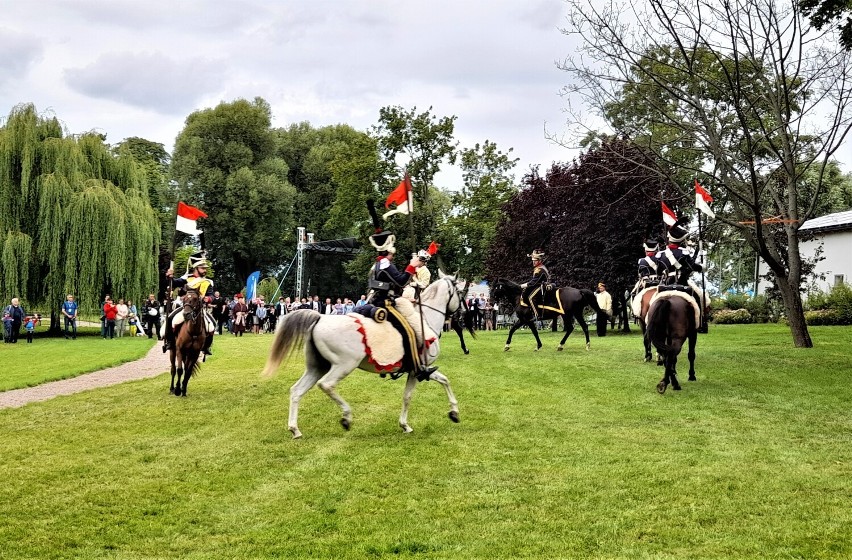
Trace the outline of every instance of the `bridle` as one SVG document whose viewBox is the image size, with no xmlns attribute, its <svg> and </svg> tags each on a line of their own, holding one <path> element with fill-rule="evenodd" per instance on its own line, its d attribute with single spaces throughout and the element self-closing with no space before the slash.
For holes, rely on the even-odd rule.
<svg viewBox="0 0 852 560">
<path fill-rule="evenodd" d="M 440 281 L 446 280 L 448 299 L 447 305 L 448 307 L 454 296 L 459 301 L 456 310 L 463 305 L 463 301 L 460 296 L 458 290 L 455 286 L 454 281 L 448 277 L 444 277 L 439 280 Z M 445 309 L 441 309 L 425 304 L 422 300 L 417 303 L 422 308 L 426 308 L 436 312 L 444 314 L 445 318 L 450 316 L 456 311 L 449 312 Z"/>
<path fill-rule="evenodd" d="M 195 322 L 201 313 L 202 311 L 202 300 L 200 294 L 196 294 L 195 304 L 191 305 L 186 302 L 185 303 L 183 312 L 188 322 Z"/>
</svg>

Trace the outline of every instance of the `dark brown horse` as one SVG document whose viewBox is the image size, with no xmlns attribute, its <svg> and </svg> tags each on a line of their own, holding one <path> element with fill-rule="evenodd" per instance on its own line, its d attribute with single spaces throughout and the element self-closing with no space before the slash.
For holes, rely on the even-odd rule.
<svg viewBox="0 0 852 560">
<path fill-rule="evenodd" d="M 569 287 L 555 288 L 555 302 L 540 311 L 537 318 L 532 308 L 521 305 L 521 297 L 522 289 L 519 284 L 504 278 L 496 278 L 492 288 L 492 299 L 500 301 L 506 301 L 513 305 L 517 318 L 510 331 L 503 351 L 509 351 L 514 332 L 523 325 L 529 326 L 537 342 L 536 351 L 541 349 L 542 345 L 535 322 L 539 319 L 548 320 L 562 316 L 565 327 L 565 333 L 557 348 L 558 352 L 563 350 L 565 342 L 574 329 L 574 319 L 578 322 L 585 335 L 587 351 L 590 347 L 590 342 L 587 324 L 583 316 L 583 312 L 586 306 L 592 307 L 597 313 L 601 312 L 595 296 L 591 290 Z"/>
<path fill-rule="evenodd" d="M 674 390 L 681 390 L 676 374 L 677 359 L 684 343 L 688 339 L 689 381 L 696 381 L 694 365 L 697 336 L 697 311 L 696 306 L 677 292 L 665 292 L 651 302 L 647 317 L 647 328 L 646 337 L 663 357 L 665 366 L 665 374 L 657 386 L 657 391 L 662 395 L 666 390 L 667 386 L 671 384 Z"/>
<path fill-rule="evenodd" d="M 170 392 L 177 396 L 187 396 L 187 388 L 189 377 L 195 373 L 199 365 L 199 357 L 207 337 L 207 327 L 203 311 L 203 300 L 196 291 L 189 291 L 183 298 L 183 306 L 184 322 L 180 325 L 175 336 L 175 343 L 171 345 L 170 355 L 171 371 L 171 379 Z"/>
</svg>

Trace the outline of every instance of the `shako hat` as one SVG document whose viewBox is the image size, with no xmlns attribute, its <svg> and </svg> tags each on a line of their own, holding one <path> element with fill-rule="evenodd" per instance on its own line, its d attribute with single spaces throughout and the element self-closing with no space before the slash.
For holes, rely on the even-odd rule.
<svg viewBox="0 0 852 560">
<path fill-rule="evenodd" d="M 369 236 L 369 240 L 371 244 L 377 251 L 381 252 L 396 253 L 395 244 L 395 236 L 392 232 L 383 230 L 380 220 L 376 212 L 373 200 L 368 199 L 366 202 L 374 227 L 375 233 Z"/>
<path fill-rule="evenodd" d="M 659 250 L 659 242 L 655 239 L 646 239 L 643 245 L 645 252 L 655 252 Z"/>
<path fill-rule="evenodd" d="M 685 228 L 676 224 L 669 229 L 668 234 L 668 238 L 669 242 L 674 243 L 682 243 L 686 239 L 690 232 Z"/>
<path fill-rule="evenodd" d="M 533 252 L 532 253 L 527 255 L 529 257 L 534 260 L 542 261 L 545 256 L 546 255 L 544 253 L 538 250 L 533 250 Z"/>
<path fill-rule="evenodd" d="M 189 256 L 187 263 L 187 271 L 193 270 L 199 267 L 204 267 L 209 268 L 210 264 L 206 257 L 206 254 L 203 252 L 197 252 Z"/>
</svg>

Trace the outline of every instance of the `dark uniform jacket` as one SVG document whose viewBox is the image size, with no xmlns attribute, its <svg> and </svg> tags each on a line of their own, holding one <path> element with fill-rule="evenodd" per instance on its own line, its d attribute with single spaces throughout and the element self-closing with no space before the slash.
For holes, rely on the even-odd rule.
<svg viewBox="0 0 852 560">
<path fill-rule="evenodd" d="M 531 293 L 538 287 L 549 282 L 550 278 L 548 269 L 542 264 L 540 264 L 534 268 L 531 279 L 527 283 L 527 293 Z"/>
<path fill-rule="evenodd" d="M 658 284 L 661 278 L 661 275 L 665 273 L 665 266 L 664 268 L 654 254 L 650 253 L 638 261 L 638 270 L 639 276 L 646 286 Z"/>
<path fill-rule="evenodd" d="M 694 271 L 700 272 L 704 269 L 700 264 L 695 263 L 690 253 L 678 246 L 674 245 L 670 245 L 666 250 L 658 252 L 656 257 L 666 272 L 662 275 L 664 279 L 661 283 L 666 284 L 670 284 L 687 285 L 690 274 Z"/>
<path fill-rule="evenodd" d="M 401 294 L 404 288 L 412 276 L 417 271 L 415 267 L 408 265 L 404 271 L 399 271 L 391 261 L 385 257 L 378 257 L 376 263 L 371 270 L 370 277 L 370 288 L 374 291 L 370 303 L 373 305 L 383 307 L 387 298 L 394 297 Z"/>
</svg>

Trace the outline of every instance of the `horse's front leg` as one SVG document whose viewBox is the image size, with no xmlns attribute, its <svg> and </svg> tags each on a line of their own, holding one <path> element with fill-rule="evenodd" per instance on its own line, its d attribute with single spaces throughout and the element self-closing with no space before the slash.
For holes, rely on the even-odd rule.
<svg viewBox="0 0 852 560">
<path fill-rule="evenodd" d="M 174 391 L 175 396 L 181 396 L 182 384 L 182 378 L 185 372 L 184 369 L 184 360 L 183 355 L 179 348 L 175 348 L 175 362 L 177 367 L 176 372 L 176 381 Z"/>
<path fill-rule="evenodd" d="M 521 319 L 517 319 L 510 329 L 507 340 L 505 344 L 504 351 L 509 351 L 513 335 L 518 328 L 520 327 L 522 323 Z"/>
<path fill-rule="evenodd" d="M 187 358 L 184 369 L 184 374 L 182 384 L 182 389 L 181 396 L 187 397 L 188 382 L 196 365 L 198 360 L 197 356 L 193 358 L 191 356 Z"/>
<path fill-rule="evenodd" d="M 458 336 L 460 341 L 461 347 L 465 355 L 469 355 L 469 351 L 466 346 L 464 338 L 464 330 L 462 325 L 456 321 L 452 321 L 451 323 L 454 331 L 456 332 Z"/>
<path fill-rule="evenodd" d="M 171 377 L 170 390 L 170 394 L 174 394 L 175 388 L 176 367 L 175 364 L 175 352 L 173 348 L 170 352 L 170 369 Z"/>
<path fill-rule="evenodd" d="M 653 359 L 652 354 L 651 342 L 647 335 L 646 329 L 646 325 L 644 319 L 640 318 L 639 320 L 639 324 L 643 337 L 643 343 L 645 352 L 644 357 L 644 362 L 649 362 Z"/>
<path fill-rule="evenodd" d="M 413 430 L 408 423 L 408 411 L 413 392 L 418 382 L 414 373 L 409 373 L 407 377 L 406 384 L 404 390 L 402 408 L 399 420 L 399 425 L 402 429 L 404 433 L 411 433 Z"/>
<path fill-rule="evenodd" d="M 537 345 L 537 347 L 535 351 L 539 351 L 542 347 L 542 343 L 540 339 L 536 325 L 535 320 L 531 320 L 529 324 L 533 335 L 534 335 Z"/>
<path fill-rule="evenodd" d="M 460 422 L 458 403 L 447 377 L 438 371 L 437 371 L 430 374 L 430 379 L 438 382 L 444 387 L 447 395 L 450 406 L 450 410 L 448 414 L 449 419 L 455 423 Z"/>
</svg>

